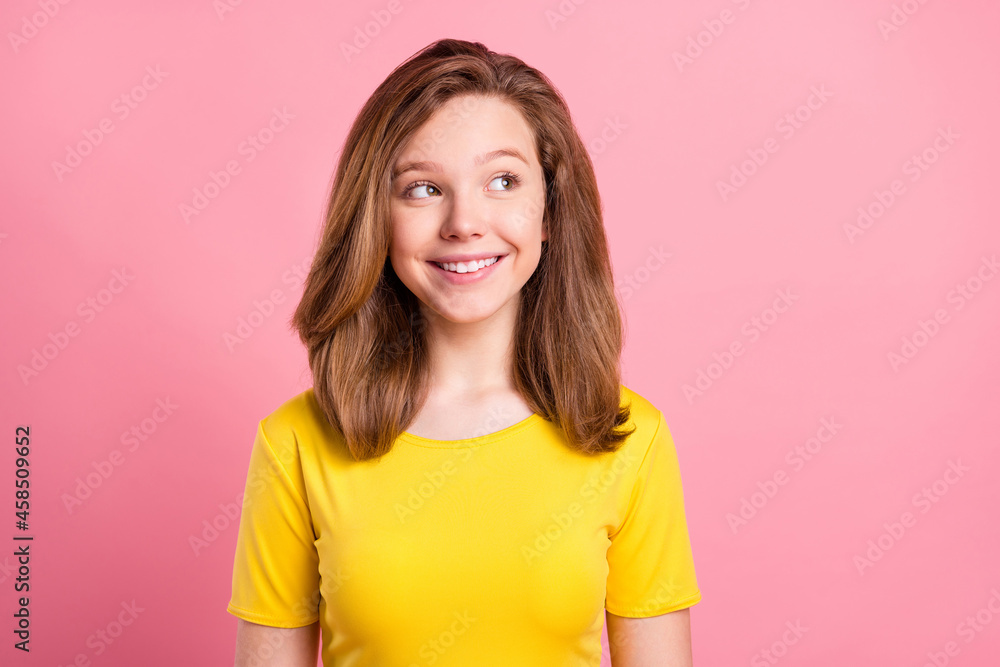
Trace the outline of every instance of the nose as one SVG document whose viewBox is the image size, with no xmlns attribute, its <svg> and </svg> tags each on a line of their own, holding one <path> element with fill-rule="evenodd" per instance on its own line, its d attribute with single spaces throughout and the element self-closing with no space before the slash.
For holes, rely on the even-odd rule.
<svg viewBox="0 0 1000 667">
<path fill-rule="evenodd" d="M 441 234 L 444 239 L 464 239 L 476 236 L 481 236 L 485 230 L 485 212 L 481 202 L 477 202 L 475 195 L 471 193 L 458 192 L 452 196 L 448 206 L 444 208 L 441 224 Z"/>
</svg>

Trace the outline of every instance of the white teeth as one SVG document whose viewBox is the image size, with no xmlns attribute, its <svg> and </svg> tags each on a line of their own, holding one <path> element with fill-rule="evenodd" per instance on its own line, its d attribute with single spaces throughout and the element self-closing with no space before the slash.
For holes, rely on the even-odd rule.
<svg viewBox="0 0 1000 667">
<path fill-rule="evenodd" d="M 435 262 L 436 265 L 445 270 L 460 273 L 465 273 L 474 272 L 491 265 L 498 261 L 499 256 L 491 258 L 477 261 L 444 263 Z"/>
</svg>

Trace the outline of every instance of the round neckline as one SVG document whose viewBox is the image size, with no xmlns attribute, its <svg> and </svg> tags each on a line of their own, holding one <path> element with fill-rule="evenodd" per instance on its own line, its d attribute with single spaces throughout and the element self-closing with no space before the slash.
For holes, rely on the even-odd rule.
<svg viewBox="0 0 1000 667">
<path fill-rule="evenodd" d="M 545 419 L 538 413 L 533 413 L 519 422 L 498 431 L 470 438 L 455 440 L 439 440 L 427 438 L 404 431 L 399 435 L 399 439 L 417 446 L 433 448 L 457 448 L 479 446 L 492 443 L 512 437 Z"/>
</svg>

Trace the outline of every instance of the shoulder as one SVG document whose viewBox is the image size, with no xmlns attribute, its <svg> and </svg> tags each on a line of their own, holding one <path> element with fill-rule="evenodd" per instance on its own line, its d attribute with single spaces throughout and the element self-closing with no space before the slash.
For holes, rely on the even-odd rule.
<svg viewBox="0 0 1000 667">
<path fill-rule="evenodd" d="M 676 460 L 676 450 L 672 436 L 663 413 L 652 402 L 636 392 L 622 385 L 622 403 L 631 405 L 629 425 L 636 428 L 621 450 L 627 461 L 634 462 L 633 470 L 638 481 L 643 475 L 642 471 L 647 469 L 657 460 L 662 463 Z"/>
<path fill-rule="evenodd" d="M 650 401 L 635 391 L 621 384 L 622 397 L 621 404 L 630 406 L 629 424 L 635 426 L 636 430 L 630 440 L 641 442 L 648 445 L 661 425 L 663 418 L 661 411 Z"/>
<path fill-rule="evenodd" d="M 264 437 L 279 459 L 286 460 L 292 456 L 300 456 L 303 449 L 314 449 L 316 443 L 340 442 L 337 431 L 332 427 L 315 398 L 314 389 L 311 387 L 283 401 L 259 421 L 259 434 Z"/>
<path fill-rule="evenodd" d="M 325 419 L 316 400 L 313 389 L 311 387 L 289 398 L 277 406 L 261 420 L 262 424 L 266 429 L 275 431 L 292 429 L 297 430 L 320 428 Z"/>
</svg>

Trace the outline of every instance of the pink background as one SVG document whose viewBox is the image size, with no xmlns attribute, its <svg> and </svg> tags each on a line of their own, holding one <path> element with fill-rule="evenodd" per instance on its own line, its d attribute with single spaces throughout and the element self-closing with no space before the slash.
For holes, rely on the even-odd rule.
<svg viewBox="0 0 1000 667">
<path fill-rule="evenodd" d="M 18 0 L 4 3 L 2 210 L 0 226 L 2 434 L 3 544 L 13 545 L 14 428 L 31 425 L 31 656 L 12 649 L 14 548 L 0 547 L 1 663 L 67 666 L 81 653 L 98 665 L 232 665 L 236 620 L 226 612 L 237 527 L 223 511 L 242 493 L 256 421 L 311 384 L 305 351 L 287 326 L 317 239 L 327 188 L 348 126 L 370 93 L 398 63 L 441 36 L 470 39 L 518 56 L 548 75 L 566 98 L 595 162 L 628 331 L 624 382 L 664 411 L 678 447 L 702 601 L 692 609 L 693 645 L 697 665 L 924 665 L 995 665 L 1000 649 L 1000 549 L 998 476 L 1000 283 L 988 261 L 1000 252 L 997 193 L 999 9 L 994 2 L 611 2 L 512 2 L 490 5 L 422 0 L 346 3 L 245 1 L 220 16 L 211 0 L 176 2 L 157 8 L 110 0 L 58 3 Z M 231 160 L 240 171 L 188 222 L 180 212 Z M 68 173 L 53 168 L 103 122 L 113 129 Z M 95 639 L 132 600 L 142 610 L 110 645 Z M 78 505 L 64 502 L 88 473 L 112 470 Z M 879 197 L 889 204 L 871 224 L 851 230 L 861 206 L 879 213 Z M 189 540 L 214 521 L 223 528 L 196 553 Z M 258 325 L 236 346 L 225 341 L 248 316 Z M 735 170 L 750 174 L 724 199 L 718 188 Z M 276 108 L 294 116 L 272 136 L 265 131 Z M 37 375 L 20 376 L 36 352 L 51 356 Z M 368 27 L 368 43 L 348 58 L 341 49 Z M 270 142 L 251 158 L 242 142 L 259 133 Z M 129 449 L 121 435 L 145 424 L 148 435 Z M 769 312 L 782 289 L 792 305 Z M 157 400 L 176 405 L 161 423 Z"/>
</svg>

